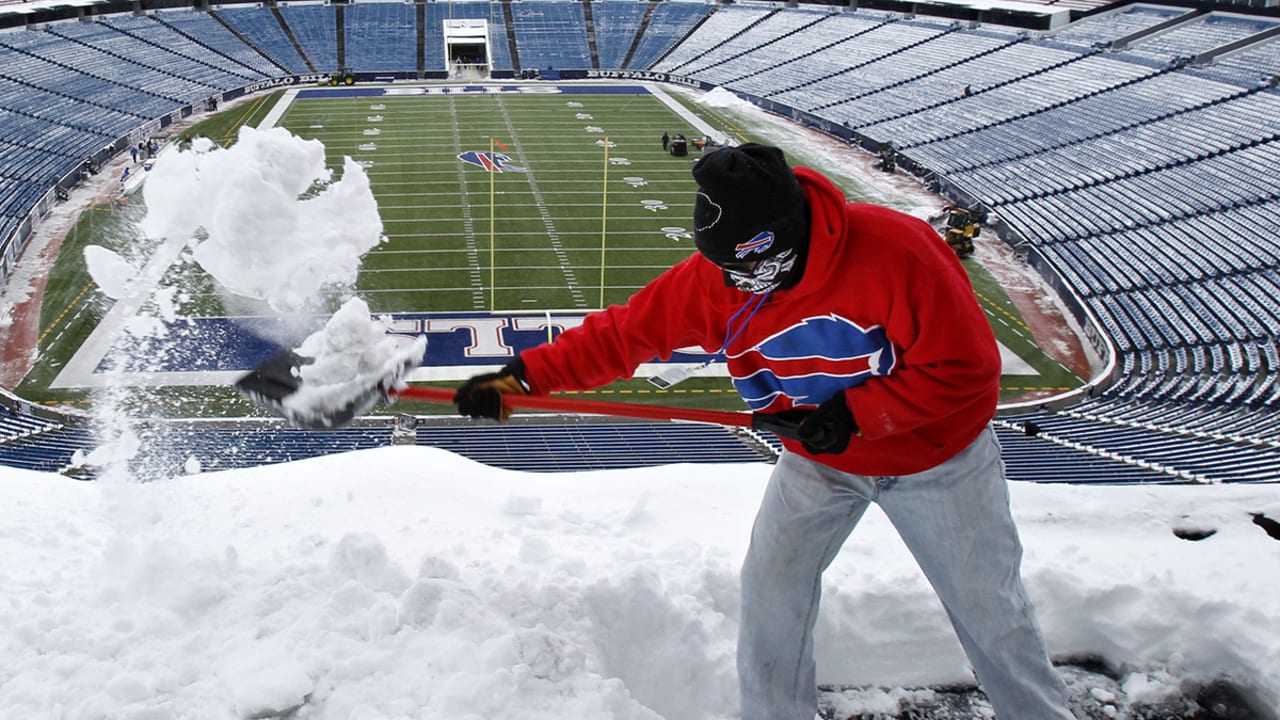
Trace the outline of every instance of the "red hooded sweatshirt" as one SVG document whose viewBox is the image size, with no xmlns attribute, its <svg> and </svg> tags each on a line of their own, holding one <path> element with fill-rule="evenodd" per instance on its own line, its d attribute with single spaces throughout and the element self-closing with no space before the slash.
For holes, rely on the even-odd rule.
<svg viewBox="0 0 1280 720">
<path fill-rule="evenodd" d="M 795 167 L 811 210 L 810 243 L 802 279 L 793 287 L 774 291 L 754 313 L 749 305 L 756 297 L 725 285 L 721 268 L 695 254 L 654 279 L 626 302 L 589 315 L 581 326 L 521 355 L 532 394 L 595 388 L 632 375 L 639 363 L 668 358 L 675 349 L 697 345 L 712 354 L 722 349 L 736 388 L 753 411 L 777 412 L 794 407 L 813 407 L 842 391 L 860 432 L 842 454 L 811 455 L 796 441 L 782 440 L 788 449 L 843 471 L 870 476 L 893 476 L 925 471 L 953 457 L 970 444 L 992 419 L 998 399 L 1001 361 L 995 338 L 964 270 L 953 251 L 927 223 L 894 210 L 870 204 L 847 203 L 842 192 L 815 171 Z"/>
</svg>

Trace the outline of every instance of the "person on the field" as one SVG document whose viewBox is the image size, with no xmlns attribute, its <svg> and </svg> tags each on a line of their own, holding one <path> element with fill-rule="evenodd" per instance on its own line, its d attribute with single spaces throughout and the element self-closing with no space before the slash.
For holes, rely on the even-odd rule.
<svg viewBox="0 0 1280 720">
<path fill-rule="evenodd" d="M 818 712 L 813 637 L 823 573 L 872 501 L 886 512 L 937 593 L 1000 720 L 1069 720 L 1065 686 L 1051 664 L 1020 576 L 1021 547 L 1011 513 L 1000 449 L 991 424 L 1000 390 L 1001 361 L 996 340 L 958 258 L 928 223 L 888 208 L 851 202 L 827 179 L 809 168 L 790 168 L 778 148 L 749 144 L 710 151 L 695 164 L 694 236 L 698 252 L 648 283 L 625 303 L 588 315 L 582 325 L 514 358 L 501 371 L 475 376 L 459 387 L 454 400 L 463 415 L 504 420 L 512 414 L 502 395 L 591 389 L 631 375 L 638 365 L 695 345 L 724 359 L 737 390 L 751 410 L 800 418 L 796 439 L 788 439 L 764 493 L 743 565 L 738 665 L 743 720 L 810 720 Z"/>
</svg>

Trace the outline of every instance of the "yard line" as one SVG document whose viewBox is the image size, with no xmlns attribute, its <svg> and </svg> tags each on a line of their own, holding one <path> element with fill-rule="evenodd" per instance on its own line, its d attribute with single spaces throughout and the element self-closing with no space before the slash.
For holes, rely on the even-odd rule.
<svg viewBox="0 0 1280 720">
<path fill-rule="evenodd" d="M 516 142 L 515 149 L 519 164 L 528 169 L 524 174 L 533 194 L 535 203 L 541 217 L 565 278 L 570 293 L 577 307 L 586 308 L 586 301 L 579 287 L 578 282 L 559 239 L 559 235 L 532 170 L 529 165 L 520 144 Z M 498 95 L 496 99 L 507 129 L 508 136 L 515 140 L 516 131 L 502 97 Z"/>
<path fill-rule="evenodd" d="M 456 181 L 459 187 L 461 210 L 463 217 L 464 238 L 469 267 L 468 272 L 472 288 L 472 296 L 473 310 L 484 310 L 484 288 L 471 208 L 464 167 L 460 164 L 455 164 Z M 456 101 L 451 95 L 449 102 L 455 154 L 463 152 L 457 117 Z"/>
</svg>

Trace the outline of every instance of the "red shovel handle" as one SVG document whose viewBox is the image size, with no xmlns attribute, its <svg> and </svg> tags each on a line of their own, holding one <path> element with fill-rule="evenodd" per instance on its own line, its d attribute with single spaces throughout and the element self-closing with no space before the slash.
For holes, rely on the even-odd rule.
<svg viewBox="0 0 1280 720">
<path fill-rule="evenodd" d="M 753 414 L 747 413 L 686 408 L 544 396 L 505 394 L 502 400 L 512 407 L 570 413 L 583 413 L 671 421 L 687 421 L 741 427 L 753 427 Z M 419 386 L 410 386 L 396 394 L 400 398 L 439 403 L 452 403 L 455 391 L 451 389 Z"/>
</svg>

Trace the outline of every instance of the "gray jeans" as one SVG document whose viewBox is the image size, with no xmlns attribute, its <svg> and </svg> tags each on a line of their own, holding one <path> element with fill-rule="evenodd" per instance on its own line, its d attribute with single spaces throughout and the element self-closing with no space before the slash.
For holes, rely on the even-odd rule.
<svg viewBox="0 0 1280 720">
<path fill-rule="evenodd" d="M 811 720 L 817 711 L 813 634 L 821 592 L 821 576 L 872 501 L 883 509 L 937 593 L 988 698 L 1001 720 L 1070 720 L 1064 683 L 1051 665 L 1020 575 L 1022 548 L 1011 515 L 1003 462 L 994 430 L 989 427 L 968 448 L 942 465 L 921 473 L 894 477 L 871 477 L 848 474 L 791 453 L 784 453 L 772 474 L 756 518 L 742 572 L 742 610 L 738 654 L 743 720 Z"/>
</svg>

